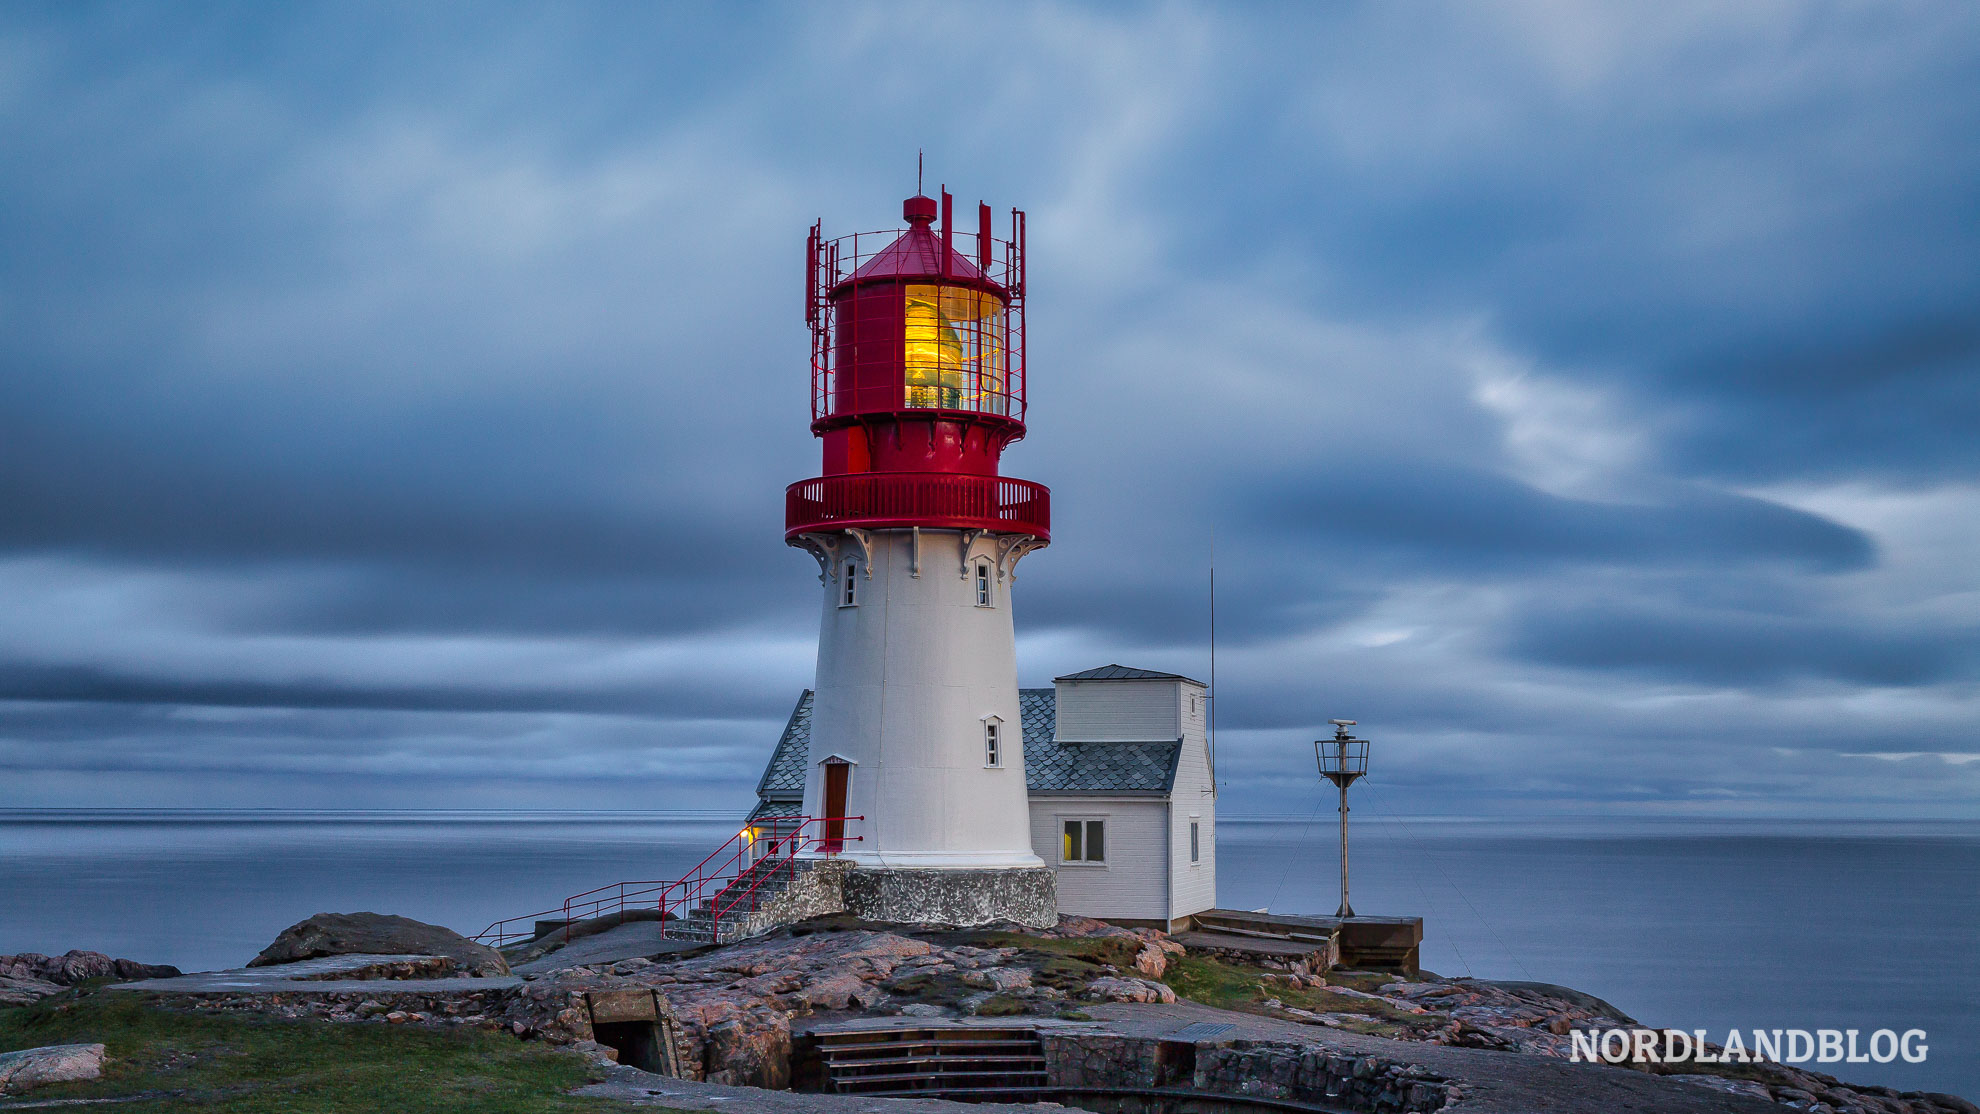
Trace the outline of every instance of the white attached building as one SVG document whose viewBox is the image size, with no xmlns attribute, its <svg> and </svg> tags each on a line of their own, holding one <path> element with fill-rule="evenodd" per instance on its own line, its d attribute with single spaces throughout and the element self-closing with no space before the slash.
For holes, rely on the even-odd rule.
<svg viewBox="0 0 1980 1114">
<path fill-rule="evenodd" d="M 1017 690 L 1033 852 L 1055 869 L 1060 912 L 1167 927 L 1180 919 L 1216 906 L 1215 793 L 1212 756 L 1208 747 L 1206 686 L 1181 675 L 1111 665 L 1056 678 L 1054 688 Z M 759 803 L 749 821 L 771 830 L 776 818 L 801 814 L 814 693 L 803 692 L 758 786 Z"/>
</svg>

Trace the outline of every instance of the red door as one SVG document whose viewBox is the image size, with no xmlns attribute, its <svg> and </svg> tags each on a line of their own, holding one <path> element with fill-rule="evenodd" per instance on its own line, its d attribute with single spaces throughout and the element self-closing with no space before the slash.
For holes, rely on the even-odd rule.
<svg viewBox="0 0 1980 1114">
<path fill-rule="evenodd" d="M 837 853 L 842 850 L 844 835 L 844 821 L 850 765 L 839 761 L 828 761 L 825 765 L 825 776 L 823 810 L 825 818 L 823 844 L 823 850 L 827 853 Z"/>
</svg>

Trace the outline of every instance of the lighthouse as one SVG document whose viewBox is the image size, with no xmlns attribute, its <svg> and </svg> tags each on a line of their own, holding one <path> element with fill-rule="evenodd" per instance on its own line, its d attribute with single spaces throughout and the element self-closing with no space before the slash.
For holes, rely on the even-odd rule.
<svg viewBox="0 0 1980 1114">
<path fill-rule="evenodd" d="M 821 475 L 789 485 L 785 540 L 818 560 L 821 619 L 803 798 L 804 814 L 819 819 L 819 838 L 807 855 L 843 864 L 845 908 L 869 919 L 967 924 L 1006 919 L 1045 926 L 1057 918 L 1052 872 L 1032 850 L 1014 645 L 1013 605 L 1017 563 L 1050 540 L 1049 489 L 1000 474 L 1001 453 L 1025 434 L 1025 223 L 1016 209 L 999 237 L 989 206 L 978 204 L 974 229 L 957 229 L 949 192 L 938 200 L 917 194 L 902 205 L 905 228 L 826 239 L 821 221 L 807 237 L 807 316 L 812 334 L 812 431 L 822 444 Z"/>
</svg>

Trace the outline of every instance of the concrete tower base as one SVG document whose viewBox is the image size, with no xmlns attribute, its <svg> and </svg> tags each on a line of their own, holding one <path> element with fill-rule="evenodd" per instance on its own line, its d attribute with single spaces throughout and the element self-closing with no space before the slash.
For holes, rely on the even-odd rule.
<svg viewBox="0 0 1980 1114">
<path fill-rule="evenodd" d="M 848 871 L 842 883 L 845 911 L 866 920 L 895 923 L 920 923 L 972 926 L 1003 920 L 1043 929 L 1057 924 L 1058 916 L 1054 870 L 1048 867 L 993 869 L 888 869 L 861 866 Z"/>
<path fill-rule="evenodd" d="M 766 888 L 762 900 L 749 908 L 724 913 L 718 923 L 699 913 L 681 930 L 686 936 L 718 943 L 733 942 L 814 917 L 846 913 L 874 922 L 897 924 L 925 924 L 966 927 L 1008 920 L 1033 928 L 1047 928 L 1057 924 L 1055 873 L 1049 868 L 967 869 L 899 869 L 864 867 L 842 858 L 799 858 L 784 885 Z"/>
</svg>

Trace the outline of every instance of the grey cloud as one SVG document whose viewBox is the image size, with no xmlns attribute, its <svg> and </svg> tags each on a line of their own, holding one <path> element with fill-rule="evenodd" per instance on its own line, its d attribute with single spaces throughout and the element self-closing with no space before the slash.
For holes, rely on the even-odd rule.
<svg viewBox="0 0 1980 1114">
<path fill-rule="evenodd" d="M 1460 575 L 1557 565 L 1728 566 L 1754 562 L 1777 562 L 1818 572 L 1861 568 L 1873 560 L 1873 543 L 1863 533 L 1812 514 L 1748 496 L 1670 485 L 1657 502 L 1600 502 L 1554 495 L 1469 464 L 1422 459 L 1318 458 L 1306 474 L 1259 481 L 1241 508 L 1248 528 L 1261 536 L 1280 528 L 1342 556 L 1371 550 L 1370 558 Z"/>
<path fill-rule="evenodd" d="M 1975 679 L 1979 637 L 1973 629 L 1937 629 L 1917 623 L 1899 628 L 1826 613 L 1807 614 L 1691 607 L 1671 600 L 1658 607 L 1647 601 L 1612 602 L 1585 598 L 1568 607 L 1556 602 L 1531 604 L 1507 635 L 1508 650 L 1527 660 L 1558 666 L 1599 671 L 1638 671 L 1654 676 L 1710 684 L 1769 685 L 1809 678 L 1872 686 L 1916 686 Z"/>
<path fill-rule="evenodd" d="M 13 10 L 0 17 L 0 141 L 19 154 L 0 195 L 0 600 L 0 732 L 16 801 L 132 800 L 201 787 L 239 800 L 570 800 L 536 759 L 561 747 L 577 770 L 643 760 L 623 797 L 697 791 L 738 804 L 797 687 L 816 605 L 810 560 L 781 546 L 781 487 L 816 470 L 795 272 L 803 227 L 889 223 L 922 144 L 935 182 L 1033 211 L 1033 430 L 1008 469 L 1059 492 L 1055 546 L 1025 561 L 1017 596 L 1026 677 L 1118 659 L 1202 673 L 1212 539 L 1218 564 L 1222 707 L 1237 812 L 1302 801 L 1308 726 L 1349 705 L 1382 726 L 1393 783 L 1451 810 L 1503 791 L 1527 801 L 1687 801 L 1708 782 L 1764 803 L 1950 798 L 1883 763 L 1870 789 L 1774 749 L 1933 748 L 1976 725 L 1954 696 L 1970 679 L 1977 635 L 1960 621 L 1930 622 L 1916 534 L 1794 508 L 1743 487 L 1976 485 L 1975 437 L 1975 16 L 1969 11 L 1613 8 L 1568 21 L 1480 7 L 1430 23 L 1388 6 L 1099 12 L 1045 6 L 988 12 L 635 11 L 293 8 L 207 13 L 162 6 Z M 1480 353 L 1598 398 L 1641 454 L 1600 474 L 1601 499 L 1540 489 L 1509 417 L 1478 404 L 1465 360 Z M 997 75 L 968 110 L 920 91 L 898 65 L 904 44 L 968 29 Z M 531 647 L 582 638 L 677 648 L 711 667 L 530 669 Z M 24 556 L 104 583 L 45 608 Z M 1864 690 L 1907 708 L 1905 724 L 1864 725 L 1846 701 Z M 1671 697 L 1706 710 L 1679 728 L 1631 708 Z M 799 104 L 858 105 L 821 129 Z M 405 642 L 370 663 L 365 638 Z M 121 574 L 168 578 L 147 595 Z"/>
</svg>

